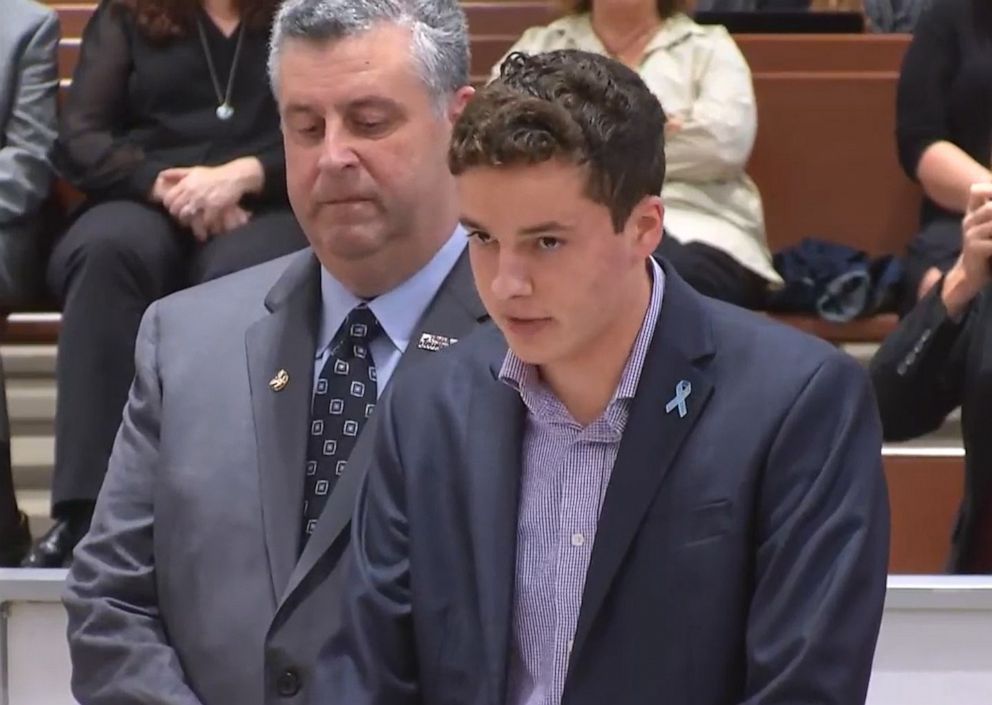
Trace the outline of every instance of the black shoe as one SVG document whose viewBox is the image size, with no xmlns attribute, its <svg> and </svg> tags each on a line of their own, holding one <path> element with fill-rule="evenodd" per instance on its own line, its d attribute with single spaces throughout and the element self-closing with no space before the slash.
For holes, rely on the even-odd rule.
<svg viewBox="0 0 992 705">
<path fill-rule="evenodd" d="M 23 512 L 19 512 L 18 523 L 13 530 L 0 534 L 0 567 L 18 567 L 21 563 L 31 546 L 31 538 L 27 516 Z"/>
<path fill-rule="evenodd" d="M 53 527 L 40 539 L 36 542 L 22 562 L 20 567 L 29 568 L 59 568 L 68 566 L 71 561 L 72 551 L 89 529 L 91 515 L 87 515 L 57 520 Z"/>
</svg>

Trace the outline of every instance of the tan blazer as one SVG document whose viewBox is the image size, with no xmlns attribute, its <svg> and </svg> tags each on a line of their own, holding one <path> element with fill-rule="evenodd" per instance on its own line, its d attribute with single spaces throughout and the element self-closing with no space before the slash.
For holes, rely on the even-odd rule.
<svg viewBox="0 0 992 705">
<path fill-rule="evenodd" d="M 750 69 L 735 43 L 723 26 L 701 26 L 682 13 L 668 19 L 647 47 L 638 71 L 648 86 L 658 96 L 668 116 L 682 120 L 683 128 L 666 140 L 667 177 L 662 192 L 666 208 L 666 230 L 681 242 L 703 242 L 725 252 L 775 286 L 782 281 L 772 266 L 766 239 L 761 197 L 755 184 L 744 171 L 755 139 L 757 118 Z M 608 53 L 592 28 L 588 14 L 567 16 L 546 26 L 527 29 L 510 51 L 533 53 L 563 49 L 577 49 L 603 54 Z"/>
</svg>

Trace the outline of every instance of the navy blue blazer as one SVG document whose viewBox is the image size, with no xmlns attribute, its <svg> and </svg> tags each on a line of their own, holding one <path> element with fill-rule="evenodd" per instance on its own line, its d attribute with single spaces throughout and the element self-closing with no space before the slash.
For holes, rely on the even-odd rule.
<svg viewBox="0 0 992 705">
<path fill-rule="evenodd" d="M 566 705 L 855 705 L 865 698 L 885 594 L 889 517 L 880 453 L 882 432 L 867 375 L 855 361 L 822 342 L 756 315 L 697 295 L 668 266 L 663 305 L 600 515 L 562 702 Z M 376 444 L 355 515 L 342 629 L 324 648 L 317 675 L 326 702 L 353 705 L 504 705 L 511 634 L 519 473 L 525 409 L 517 393 L 496 378 L 507 347 L 493 327 L 476 332 L 395 384 L 380 406 Z M 692 383 L 685 417 L 665 409 L 681 379 Z"/>
</svg>

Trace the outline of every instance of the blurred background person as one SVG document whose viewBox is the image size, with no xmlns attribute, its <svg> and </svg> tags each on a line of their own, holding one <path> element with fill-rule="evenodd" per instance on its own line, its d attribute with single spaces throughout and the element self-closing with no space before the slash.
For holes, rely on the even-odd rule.
<svg viewBox="0 0 992 705">
<path fill-rule="evenodd" d="M 53 10 L 32 0 L 8 0 L 4 5 L 4 20 L 0 27 L 0 309 L 10 309 L 33 301 L 40 292 L 42 248 L 45 225 L 43 205 L 49 193 L 52 180 L 50 154 L 56 135 L 58 77 L 57 72 L 58 19 Z M 10 455 L 10 436 L 3 371 L 0 366 L 0 567 L 18 565 L 31 544 L 26 516 L 19 511 L 14 493 Z"/>
<path fill-rule="evenodd" d="M 42 243 L 46 223 L 44 204 L 50 193 L 53 174 L 50 157 L 57 133 L 57 109 L 58 87 L 57 54 L 59 27 L 56 12 L 32 0 L 9 0 L 4 3 L 4 21 L 0 25 L 0 309 L 11 309 L 36 302 L 42 287 Z"/>
<path fill-rule="evenodd" d="M 920 229 L 909 246 L 905 259 L 906 271 L 904 311 L 921 299 L 956 261 L 961 251 L 961 219 L 965 210 L 971 184 L 992 180 L 989 164 L 992 153 L 992 104 L 988 89 L 992 79 L 992 6 L 986 0 L 939 0 L 924 12 L 905 56 L 898 86 L 896 134 L 900 161 L 906 173 L 921 184 L 925 197 L 921 212 Z"/>
<path fill-rule="evenodd" d="M 57 163 L 64 174 L 87 198 L 55 248 L 48 269 L 48 282 L 62 305 L 63 315 L 56 375 L 58 388 L 52 529 L 34 545 L 23 565 L 34 567 L 63 566 L 89 524 L 133 373 L 134 342 L 141 315 L 150 302 L 170 292 L 300 249 L 307 243 L 288 207 L 283 148 L 276 107 L 266 77 L 267 40 L 277 0 L 102 0 L 83 34 L 80 57 L 60 123 Z"/>
<path fill-rule="evenodd" d="M 769 287 L 782 284 L 772 265 L 766 239 L 761 199 L 756 184 L 744 173 L 757 131 L 757 116 L 750 69 L 732 38 L 722 26 L 699 26 L 685 13 L 689 8 L 685 0 L 565 0 L 566 16 L 546 26 L 527 29 L 511 50 L 530 54 L 560 49 L 579 49 L 610 56 L 636 70 L 666 110 L 666 159 L 669 167 L 663 189 L 666 234 L 658 251 L 701 293 L 749 308 L 763 307 Z"/>
</svg>

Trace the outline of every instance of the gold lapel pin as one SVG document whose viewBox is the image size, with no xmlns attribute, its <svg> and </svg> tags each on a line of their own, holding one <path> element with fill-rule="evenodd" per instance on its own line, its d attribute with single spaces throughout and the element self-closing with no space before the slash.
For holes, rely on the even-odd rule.
<svg viewBox="0 0 992 705">
<path fill-rule="evenodd" d="M 269 385 L 272 390 L 276 392 L 282 391 L 288 384 L 290 379 L 288 374 L 284 369 L 280 369 L 275 376 L 269 381 Z"/>
</svg>

